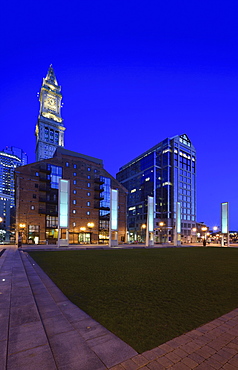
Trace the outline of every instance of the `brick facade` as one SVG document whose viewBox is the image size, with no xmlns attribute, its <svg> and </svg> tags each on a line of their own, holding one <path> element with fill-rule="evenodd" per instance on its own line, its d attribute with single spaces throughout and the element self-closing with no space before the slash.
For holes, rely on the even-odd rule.
<svg viewBox="0 0 238 370">
<path fill-rule="evenodd" d="M 56 166 L 62 168 L 62 178 L 70 181 L 70 205 L 69 228 L 69 244 L 78 244 L 79 241 L 91 243 L 107 242 L 108 236 L 108 225 L 110 209 L 104 206 L 102 202 L 105 198 L 105 181 L 111 182 L 111 188 L 118 189 L 119 194 L 118 227 L 118 243 L 126 241 L 126 202 L 127 192 L 125 188 L 103 168 L 103 161 L 73 152 L 58 147 L 53 158 L 48 159 L 24 166 L 18 168 L 15 173 L 16 195 L 16 231 L 22 235 L 23 242 L 32 243 L 35 237 L 39 237 L 39 243 L 54 243 L 57 239 L 57 232 L 58 200 L 58 190 L 52 187 L 53 180 L 51 166 Z M 88 227 L 88 223 L 95 224 L 92 228 Z M 101 215 L 104 211 L 105 215 Z M 51 223 L 52 227 L 48 227 Z"/>
</svg>

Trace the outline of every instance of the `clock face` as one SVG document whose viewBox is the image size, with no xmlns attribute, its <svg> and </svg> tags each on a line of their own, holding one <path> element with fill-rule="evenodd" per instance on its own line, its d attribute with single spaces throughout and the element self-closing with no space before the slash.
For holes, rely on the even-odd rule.
<svg viewBox="0 0 238 370">
<path fill-rule="evenodd" d="M 55 99 L 52 97 L 47 97 L 46 103 L 46 107 L 47 107 L 52 110 L 56 110 L 56 99 Z"/>
</svg>

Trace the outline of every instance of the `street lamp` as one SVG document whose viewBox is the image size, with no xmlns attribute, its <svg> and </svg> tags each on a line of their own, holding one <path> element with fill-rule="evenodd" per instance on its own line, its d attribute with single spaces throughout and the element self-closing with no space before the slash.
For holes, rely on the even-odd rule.
<svg viewBox="0 0 238 370">
<path fill-rule="evenodd" d="M 206 228 L 205 226 L 200 229 L 203 231 L 204 231 L 204 236 L 203 245 L 206 246 L 206 236 L 207 226 Z"/>
<path fill-rule="evenodd" d="M 163 241 L 163 232 L 162 234 L 163 230 L 163 226 L 166 224 L 163 222 L 159 222 L 159 228 L 160 226 L 159 230 L 160 234 L 160 238 L 161 244 Z"/>
<path fill-rule="evenodd" d="M 89 222 L 88 224 L 87 222 L 87 227 L 89 228 L 90 232 L 90 243 L 92 243 L 92 230 L 94 226 L 94 223 L 93 222 Z"/>
<path fill-rule="evenodd" d="M 147 229 L 146 228 L 146 224 L 142 224 L 141 227 L 141 243 L 143 240 L 143 230 Z"/>
</svg>

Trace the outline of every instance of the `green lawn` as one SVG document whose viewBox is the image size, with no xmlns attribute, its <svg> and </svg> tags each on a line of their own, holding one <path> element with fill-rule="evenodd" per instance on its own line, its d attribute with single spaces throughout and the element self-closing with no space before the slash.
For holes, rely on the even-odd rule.
<svg viewBox="0 0 238 370">
<path fill-rule="evenodd" d="M 65 294 L 69 299 L 139 352 L 151 349 L 183 333 L 191 330 L 222 315 L 238 307 L 238 249 L 221 248 L 170 248 L 164 249 L 102 250 L 44 252 L 30 252 L 30 254 Z"/>
</svg>

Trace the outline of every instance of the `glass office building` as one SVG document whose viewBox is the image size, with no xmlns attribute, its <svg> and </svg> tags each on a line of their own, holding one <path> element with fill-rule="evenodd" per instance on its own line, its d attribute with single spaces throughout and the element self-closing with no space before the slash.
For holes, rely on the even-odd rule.
<svg viewBox="0 0 238 370">
<path fill-rule="evenodd" d="M 183 241 L 191 241 L 191 229 L 196 226 L 196 153 L 195 149 L 187 135 L 183 134 L 170 138 L 166 139 L 136 158 L 120 168 L 116 178 L 128 191 L 127 213 L 129 241 L 145 242 L 145 228 L 147 217 L 147 202 L 148 196 L 154 196 L 154 230 L 155 242 L 160 243 L 173 241 L 176 216 L 176 202 L 180 202 L 181 206 L 181 224 L 182 228 L 181 235 Z"/>
<path fill-rule="evenodd" d="M 17 167 L 22 165 L 27 164 L 27 155 L 22 149 L 14 147 L 7 147 L 0 152 L 0 218 L 0 241 L 8 241 L 10 237 L 10 223 L 11 211 L 15 205 L 15 195 L 14 176 L 14 172 Z"/>
</svg>

